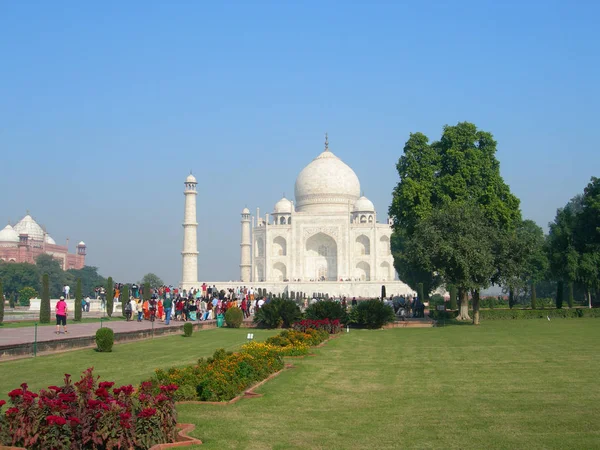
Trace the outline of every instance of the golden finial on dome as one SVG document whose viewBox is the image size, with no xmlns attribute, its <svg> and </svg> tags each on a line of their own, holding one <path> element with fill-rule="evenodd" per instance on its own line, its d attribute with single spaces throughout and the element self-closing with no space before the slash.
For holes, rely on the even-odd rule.
<svg viewBox="0 0 600 450">
<path fill-rule="evenodd" d="M 325 151 L 328 151 L 329 150 L 328 143 L 328 134 L 326 131 L 325 136 Z"/>
</svg>

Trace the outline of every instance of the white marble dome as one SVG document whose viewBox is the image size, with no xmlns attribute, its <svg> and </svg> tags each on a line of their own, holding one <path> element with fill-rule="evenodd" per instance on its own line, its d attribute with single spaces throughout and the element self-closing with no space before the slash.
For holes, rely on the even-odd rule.
<svg viewBox="0 0 600 450">
<path fill-rule="evenodd" d="M 197 179 L 191 174 L 189 175 L 188 175 L 186 179 L 186 183 L 197 183 Z"/>
<path fill-rule="evenodd" d="M 276 203 L 274 209 L 274 214 L 290 214 L 292 213 L 293 205 L 291 201 L 284 197 Z"/>
<path fill-rule="evenodd" d="M 86 245 L 84 241 L 80 241 L 77 246 L 80 247 L 85 247 Z"/>
<path fill-rule="evenodd" d="M 242 210 L 242 214 L 250 214 L 250 210 L 246 207 Z"/>
<path fill-rule="evenodd" d="M 339 158 L 330 151 L 325 150 L 303 169 L 296 179 L 295 188 L 296 210 L 300 212 L 342 212 L 348 210 L 348 204 L 353 205 L 360 196 L 360 182 L 354 171 Z"/>
<path fill-rule="evenodd" d="M 44 241 L 45 234 L 43 230 L 39 224 L 31 217 L 28 213 L 25 217 L 14 226 L 14 230 L 19 234 L 27 234 L 29 238 L 40 241 Z"/>
<path fill-rule="evenodd" d="M 48 244 L 52 245 L 56 245 L 56 243 L 55 241 L 50 235 L 46 234 L 45 238 L 45 242 Z"/>
<path fill-rule="evenodd" d="M 13 228 L 9 223 L 4 229 L 0 230 L 0 246 L 6 247 L 7 246 L 15 246 L 19 241 L 19 236 L 17 232 Z"/>
<path fill-rule="evenodd" d="M 354 211 L 357 212 L 367 212 L 374 213 L 375 209 L 373 204 L 369 199 L 364 196 L 361 196 L 356 202 L 354 205 Z"/>
</svg>

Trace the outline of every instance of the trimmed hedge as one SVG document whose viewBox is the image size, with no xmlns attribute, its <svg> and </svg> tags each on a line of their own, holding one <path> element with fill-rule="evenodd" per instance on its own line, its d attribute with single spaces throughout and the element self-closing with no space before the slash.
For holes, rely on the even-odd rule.
<svg viewBox="0 0 600 450">
<path fill-rule="evenodd" d="M 588 309 L 579 308 L 575 309 L 552 309 L 538 310 L 506 309 L 480 310 L 480 320 L 503 320 L 526 319 L 532 319 L 561 318 L 600 317 L 600 309 Z M 457 313 L 449 311 L 435 311 L 430 311 L 430 317 L 435 320 L 452 320 L 456 318 Z"/>
<path fill-rule="evenodd" d="M 363 328 L 374 329 L 378 329 L 387 323 L 394 321 L 395 317 L 392 307 L 385 304 L 381 301 L 377 299 L 358 302 L 358 305 L 352 308 L 349 315 L 349 322 Z"/>
<path fill-rule="evenodd" d="M 95 338 L 97 347 L 97 351 L 102 352 L 112 352 L 112 348 L 114 343 L 114 331 L 110 328 L 101 328 L 97 330 Z"/>
<path fill-rule="evenodd" d="M 231 307 L 226 311 L 225 316 L 225 320 L 228 328 L 240 328 L 243 321 L 243 313 L 241 309 L 237 307 Z"/>
<path fill-rule="evenodd" d="M 186 322 L 183 327 L 184 336 L 186 337 L 190 337 L 191 336 L 193 331 L 193 327 L 192 323 L 188 322 Z"/>
<path fill-rule="evenodd" d="M 334 320 L 338 320 L 343 324 L 347 324 L 348 316 L 342 304 L 334 301 L 329 301 L 325 300 L 314 303 L 308 306 L 305 312 L 305 318 L 313 320 L 321 320 L 325 319 Z"/>
</svg>

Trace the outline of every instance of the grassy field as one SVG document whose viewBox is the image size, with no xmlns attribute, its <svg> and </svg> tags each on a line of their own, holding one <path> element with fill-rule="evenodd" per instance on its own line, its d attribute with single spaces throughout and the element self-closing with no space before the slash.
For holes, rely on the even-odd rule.
<svg viewBox="0 0 600 450">
<path fill-rule="evenodd" d="M 468 448 L 475 449 L 556 448 L 589 449 L 600 448 L 600 385 L 597 380 L 600 369 L 600 321 L 596 319 L 487 321 L 479 327 L 464 326 L 424 329 L 394 329 L 378 331 L 354 330 L 316 350 L 316 356 L 303 359 L 291 359 L 296 368 L 284 372 L 258 389 L 265 397 L 244 400 L 229 406 L 179 405 L 179 422 L 196 423 L 195 435 L 205 443 L 197 449 L 307 449 Z M 26 381 L 35 389 L 59 382 L 65 370 L 74 375 L 93 365 L 102 378 L 123 383 L 136 383 L 152 374 L 153 368 L 190 363 L 220 347 L 232 349 L 244 342 L 247 330 L 203 330 L 188 338 L 177 336 L 116 346 L 113 354 L 101 354 L 88 350 L 0 363 L 0 392 L 4 399 L 9 390 Z M 264 340 L 272 331 L 253 330 L 257 339 Z"/>
<path fill-rule="evenodd" d="M 7 393 L 25 381 L 34 390 L 61 383 L 65 373 L 70 373 L 76 381 L 82 372 L 89 367 L 94 367 L 96 374 L 101 376 L 102 380 L 114 381 L 118 384 L 138 384 L 152 375 L 155 368 L 164 368 L 194 363 L 198 358 L 212 355 L 216 348 L 236 349 L 246 342 L 247 329 L 230 329 L 224 328 L 199 331 L 194 333 L 188 338 L 178 335 L 124 344 L 115 344 L 111 353 L 99 353 L 92 349 L 85 349 L 27 359 L 0 362 L 0 399 L 8 400 Z M 261 341 L 277 332 L 268 330 L 252 330 L 256 339 Z"/>
<path fill-rule="evenodd" d="M 557 448 L 589 449 L 600 448 L 600 385 L 597 380 L 600 369 L 600 322 L 596 319 L 552 320 L 536 320 L 484 323 L 479 327 L 465 326 L 425 329 L 393 329 L 381 331 L 352 331 L 318 350 L 316 357 L 292 360 L 296 367 L 270 381 L 258 390 L 265 397 L 245 400 L 231 406 L 183 405 L 179 407 L 180 421 L 196 423 L 197 427 L 193 434 L 203 440 L 202 449 L 303 449 L 470 448 L 474 449 Z"/>
</svg>

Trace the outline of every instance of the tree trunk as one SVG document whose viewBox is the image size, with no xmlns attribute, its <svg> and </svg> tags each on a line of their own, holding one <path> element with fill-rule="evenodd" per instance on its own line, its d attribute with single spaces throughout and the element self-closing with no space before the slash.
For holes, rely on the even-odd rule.
<svg viewBox="0 0 600 450">
<path fill-rule="evenodd" d="M 464 289 L 460 288 L 459 291 L 459 296 L 460 302 L 459 313 L 456 320 L 471 320 L 469 315 L 468 304 L 468 291 Z"/>
<path fill-rule="evenodd" d="M 479 305 L 480 303 L 480 293 L 478 289 L 473 292 L 473 324 L 475 325 L 479 325 L 480 323 Z"/>
<path fill-rule="evenodd" d="M 509 287 L 509 308 L 512 309 L 514 305 L 514 289 L 511 287 Z"/>
<path fill-rule="evenodd" d="M 588 297 L 588 306 L 591 310 L 592 306 L 592 302 L 591 289 L 587 289 Z"/>
<path fill-rule="evenodd" d="M 536 289 L 536 285 L 534 281 L 532 281 L 531 290 L 531 307 L 534 311 L 536 308 L 537 298 Z"/>
</svg>

